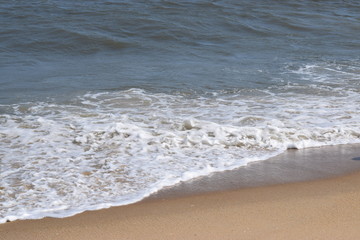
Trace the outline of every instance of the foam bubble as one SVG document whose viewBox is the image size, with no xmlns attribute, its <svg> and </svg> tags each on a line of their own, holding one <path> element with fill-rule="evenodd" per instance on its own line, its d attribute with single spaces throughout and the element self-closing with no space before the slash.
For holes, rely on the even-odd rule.
<svg viewBox="0 0 360 240">
<path fill-rule="evenodd" d="M 358 90 L 341 88 L 342 93 L 338 95 L 337 86 L 328 89 L 329 93 L 325 99 L 322 95 L 308 94 L 296 90 L 297 85 L 288 85 L 288 91 L 275 91 L 270 88 L 252 95 L 241 91 L 229 93 L 218 93 L 207 96 L 198 96 L 188 97 L 180 95 L 154 94 L 138 89 L 114 92 L 90 93 L 70 101 L 66 104 L 52 103 L 30 103 L 1 106 L 7 109 L 5 114 L 0 115 L 0 157 L 2 166 L 1 173 L 0 196 L 1 200 L 0 215 L 1 221 L 49 216 L 59 217 L 68 216 L 85 210 L 96 209 L 135 202 L 164 187 L 199 176 L 245 165 L 249 162 L 263 160 L 276 155 L 290 148 L 303 148 L 335 144 L 360 143 L 360 96 Z M 307 67 L 298 71 L 314 71 L 315 67 Z M 313 87 L 301 86 L 308 91 Z M 319 85 L 319 92 L 323 86 Z M 292 87 L 295 91 L 289 91 Z"/>
</svg>

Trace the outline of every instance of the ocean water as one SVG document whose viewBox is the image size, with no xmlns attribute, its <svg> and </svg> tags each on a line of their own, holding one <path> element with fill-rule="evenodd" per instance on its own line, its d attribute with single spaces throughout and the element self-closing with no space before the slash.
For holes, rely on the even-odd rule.
<svg viewBox="0 0 360 240">
<path fill-rule="evenodd" d="M 128 1 L 50 1 L 25 1 L 0 1 L 0 219 L 1 223 L 11 220 L 69 216 L 87 210 L 98 209 L 136 202 L 164 187 L 217 171 L 237 168 L 253 161 L 265 160 L 292 148 L 304 148 L 339 144 L 360 143 L 360 1 L 214 1 Z"/>
</svg>

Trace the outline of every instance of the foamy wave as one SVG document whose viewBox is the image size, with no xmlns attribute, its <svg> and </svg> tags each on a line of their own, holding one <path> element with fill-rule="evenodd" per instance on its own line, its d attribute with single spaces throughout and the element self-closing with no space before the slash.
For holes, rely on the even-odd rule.
<svg viewBox="0 0 360 240">
<path fill-rule="evenodd" d="M 71 215 L 85 210 L 96 209 L 135 202 L 164 187 L 186 180 L 213 172 L 236 168 L 252 161 L 263 160 L 276 155 L 290 148 L 301 148 L 337 144 L 360 143 L 360 99 L 358 93 L 351 91 L 338 95 L 325 98 L 300 94 L 273 94 L 269 91 L 263 91 L 256 95 L 244 94 L 240 91 L 232 94 L 220 94 L 209 97 L 195 97 L 191 98 L 179 95 L 151 94 L 138 89 L 131 89 L 127 91 L 96 93 L 89 93 L 66 104 L 44 103 L 31 103 L 5 106 L 11 113 L 0 115 L 0 155 L 2 167 L 0 193 L 2 205 L 0 209 L 1 221 L 49 216 L 60 217 Z"/>
</svg>

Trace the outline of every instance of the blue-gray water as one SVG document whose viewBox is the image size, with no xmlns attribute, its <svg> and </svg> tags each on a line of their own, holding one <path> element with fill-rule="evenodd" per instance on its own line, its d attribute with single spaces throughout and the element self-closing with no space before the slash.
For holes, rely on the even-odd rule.
<svg viewBox="0 0 360 240">
<path fill-rule="evenodd" d="M 84 91 L 121 90 L 132 88 L 140 88 L 153 92 L 233 90 L 245 88 L 264 88 L 291 83 L 309 84 L 297 76 L 286 74 L 286 68 L 297 69 L 307 64 L 318 63 L 344 63 L 345 67 L 354 64 L 358 72 L 360 51 L 360 6 L 359 1 L 161 1 L 1 1 L 0 6 L 0 77 L 0 103 L 11 103 L 57 96 L 65 96 L 83 93 Z"/>
<path fill-rule="evenodd" d="M 30 1 L 0 1 L 0 178 L 0 219 L 36 218 L 46 216 L 66 216 L 89 209 L 95 209 L 137 201 L 163 187 L 198 176 L 244 165 L 251 161 L 264 160 L 288 149 L 360 142 L 360 11 L 359 1 L 167 1 Z"/>
</svg>

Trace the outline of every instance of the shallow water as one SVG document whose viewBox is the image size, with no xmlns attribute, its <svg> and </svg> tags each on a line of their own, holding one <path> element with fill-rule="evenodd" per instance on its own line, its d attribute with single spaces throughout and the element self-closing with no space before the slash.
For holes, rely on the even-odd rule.
<svg viewBox="0 0 360 240">
<path fill-rule="evenodd" d="M 0 50 L 0 178 L 0 221 L 49 216 L 63 217 L 83 211 L 138 201 L 164 187 L 199 176 L 245 165 L 249 162 L 267 159 L 289 149 L 360 142 L 360 28 L 360 4 L 356 1 L 329 1 L 325 3 L 312 1 L 255 1 L 181 1 L 150 1 L 143 3 L 128 1 L 89 1 L 78 3 L 71 1 L 14 1 L 0 4 L 1 37 Z"/>
</svg>

